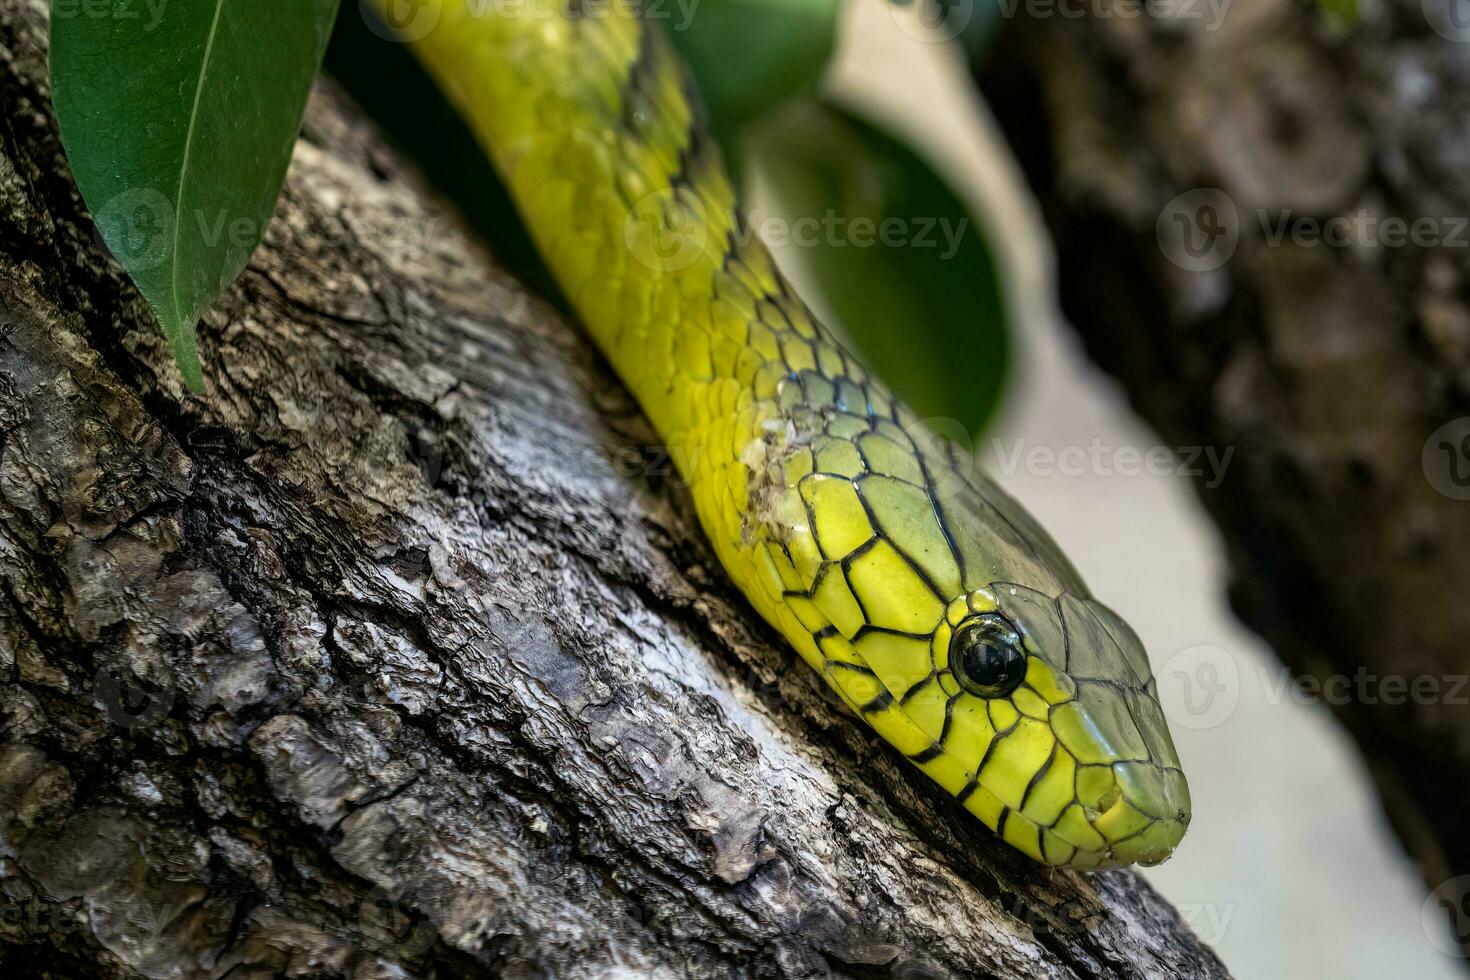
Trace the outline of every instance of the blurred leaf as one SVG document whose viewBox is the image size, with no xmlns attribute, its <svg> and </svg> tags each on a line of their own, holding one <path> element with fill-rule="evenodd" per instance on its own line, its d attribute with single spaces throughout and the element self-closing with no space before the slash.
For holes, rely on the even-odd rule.
<svg viewBox="0 0 1470 980">
<path fill-rule="evenodd" d="M 715 129 L 728 151 L 738 128 L 790 99 L 814 93 L 823 76 L 834 48 L 841 0 L 705 0 L 688 6 L 670 1 L 663 6 L 653 5 L 650 10 L 667 9 L 667 15 L 658 19 L 690 67 Z"/>
<path fill-rule="evenodd" d="M 1318 0 L 1319 8 L 1325 20 L 1331 25 L 1340 29 L 1346 29 L 1357 25 L 1361 20 L 1361 13 L 1358 0 Z"/>
<path fill-rule="evenodd" d="M 53 99 L 72 171 L 105 243 L 133 279 L 159 319 L 188 386 L 203 389 L 194 331 L 199 317 L 236 278 L 259 243 L 274 208 L 338 4 L 337 0 L 194 0 L 156 5 L 52 0 L 51 63 Z"/>
<path fill-rule="evenodd" d="M 812 103 L 792 107 L 751 132 L 750 148 L 781 206 L 786 230 L 800 263 L 863 358 L 921 417 L 958 420 L 974 435 L 990 417 L 998 403 L 1008 362 L 1007 316 L 996 262 L 982 229 L 961 200 L 916 151 L 856 115 L 828 104 Z"/>
</svg>

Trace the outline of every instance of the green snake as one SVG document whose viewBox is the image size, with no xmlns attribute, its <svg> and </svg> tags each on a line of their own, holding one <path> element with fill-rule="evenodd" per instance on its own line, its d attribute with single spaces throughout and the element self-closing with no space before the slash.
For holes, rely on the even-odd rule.
<svg viewBox="0 0 1470 980">
<path fill-rule="evenodd" d="M 579 317 L 659 432 L 693 496 L 697 514 L 726 572 L 757 610 L 873 729 L 1010 845 L 1047 864 L 1085 869 L 1156 863 L 1170 856 L 1190 820 L 1189 794 L 1141 640 L 1117 615 L 1094 599 L 1055 542 L 1015 501 L 973 469 L 971 457 L 926 436 L 924 425 L 853 358 L 798 297 L 757 237 L 750 236 L 687 75 L 665 37 L 625 0 L 411 0 L 413 49 L 477 134 L 507 185 L 539 249 Z M 371 0 L 387 16 L 403 0 Z"/>
</svg>

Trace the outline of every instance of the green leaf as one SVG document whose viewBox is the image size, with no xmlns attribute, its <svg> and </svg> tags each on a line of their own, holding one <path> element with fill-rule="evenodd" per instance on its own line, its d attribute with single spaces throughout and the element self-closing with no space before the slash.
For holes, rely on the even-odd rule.
<svg viewBox="0 0 1470 980">
<path fill-rule="evenodd" d="M 981 226 L 960 198 L 916 151 L 859 116 L 828 104 L 809 103 L 788 109 L 751 132 L 748 144 L 780 207 L 782 228 L 802 271 L 817 286 L 820 300 L 861 355 L 910 406 L 941 430 L 951 429 L 943 420 L 956 420 L 972 435 L 979 433 L 999 402 L 1009 357 L 1007 315 L 997 263 Z"/>
<path fill-rule="evenodd" d="M 66 151 L 79 188 L 109 249 L 130 275 L 158 317 L 189 387 L 203 390 L 195 336 L 196 321 L 241 272 L 263 236 L 277 198 L 339 0 L 179 0 L 155 5 L 123 0 L 51 0 L 51 68 L 53 99 Z"/>
<path fill-rule="evenodd" d="M 1358 0 L 1318 0 L 1319 8 L 1324 19 L 1332 26 L 1340 30 L 1345 30 L 1356 26 L 1362 21 Z"/>
<path fill-rule="evenodd" d="M 693 13 L 684 17 L 685 3 L 650 4 L 648 17 L 655 19 L 658 10 L 668 11 L 663 19 L 667 32 L 690 67 L 717 133 L 728 146 L 734 130 L 782 103 L 814 92 L 825 72 L 834 47 L 841 0 L 705 0 L 687 8 Z"/>
</svg>

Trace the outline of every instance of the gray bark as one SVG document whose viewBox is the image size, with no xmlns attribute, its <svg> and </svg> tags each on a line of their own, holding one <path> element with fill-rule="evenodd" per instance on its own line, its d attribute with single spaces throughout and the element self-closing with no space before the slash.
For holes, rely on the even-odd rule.
<svg viewBox="0 0 1470 980">
<path fill-rule="evenodd" d="M 0 960 L 9 976 L 107 977 L 684 976 L 1225 977 L 1225 970 L 1135 873 L 1050 873 L 1003 847 L 868 733 L 746 608 L 718 569 L 640 414 L 582 338 L 505 274 L 331 85 L 319 86 L 268 242 L 200 328 L 209 393 L 187 395 L 144 304 L 99 249 L 67 171 L 46 97 L 44 3 L 0 0 L 0 530 Z"/>
<path fill-rule="evenodd" d="M 1464 216 L 1470 215 L 1470 48 L 1431 29 L 1438 0 L 1363 3 L 1365 22 L 1349 32 L 1331 27 L 1315 3 L 1239 0 L 1212 31 L 1207 22 L 1150 17 L 1018 20 L 980 79 L 1029 176 L 1055 239 L 1063 306 L 1094 358 L 1122 381 L 1138 411 L 1173 445 L 1231 447 L 1235 458 L 1218 490 L 1199 489 L 1229 548 L 1234 607 L 1298 675 L 1347 680 L 1347 697 L 1327 699 L 1362 749 L 1397 831 L 1433 889 L 1470 872 L 1470 840 L 1462 833 L 1470 803 L 1470 714 L 1465 683 L 1470 617 L 1470 509 L 1464 437 L 1470 434 L 1470 241 Z M 1177 215 L 1227 232 L 1193 270 L 1180 267 L 1178 247 L 1158 226 Z M 1310 221 L 1325 229 L 1333 218 L 1358 219 L 1357 230 L 1337 224 L 1337 245 L 1312 242 Z M 1386 220 L 1428 220 L 1417 242 L 1394 237 Z M 1284 220 L 1305 232 L 1272 242 Z M 1462 910 L 1463 880 L 1443 897 Z"/>
</svg>

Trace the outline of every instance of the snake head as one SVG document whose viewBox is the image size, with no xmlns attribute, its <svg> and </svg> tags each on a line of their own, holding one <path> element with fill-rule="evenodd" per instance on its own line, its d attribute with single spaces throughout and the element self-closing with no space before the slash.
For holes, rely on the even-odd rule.
<svg viewBox="0 0 1470 980">
<path fill-rule="evenodd" d="M 985 742 L 981 762 L 956 796 L 1012 844 L 1048 863 L 1087 868 L 1159 863 L 1169 857 L 1185 832 L 1190 813 L 1188 788 L 1158 700 L 1156 687 L 1141 640 L 1121 618 L 1095 599 L 1065 593 L 1054 597 L 1016 583 L 998 582 L 954 602 L 933 639 L 936 664 L 942 661 L 962 702 L 951 707 L 947 744 L 964 753 L 966 738 Z"/>
<path fill-rule="evenodd" d="M 794 446 L 754 540 L 769 535 L 755 600 L 804 656 L 875 730 L 1012 846 L 1045 863 L 1086 869 L 1161 862 L 1173 852 L 1190 818 L 1188 793 L 1141 641 L 1118 616 L 1094 598 L 1058 546 L 1020 506 L 987 480 L 965 476 L 949 459 L 923 457 L 924 466 L 905 463 L 900 442 L 907 434 L 881 425 L 854 438 L 815 437 Z M 865 472 L 844 475 L 859 454 Z"/>
</svg>

